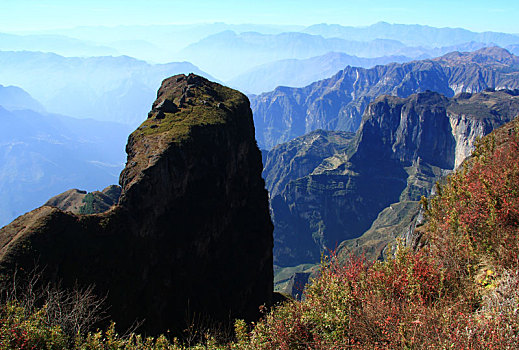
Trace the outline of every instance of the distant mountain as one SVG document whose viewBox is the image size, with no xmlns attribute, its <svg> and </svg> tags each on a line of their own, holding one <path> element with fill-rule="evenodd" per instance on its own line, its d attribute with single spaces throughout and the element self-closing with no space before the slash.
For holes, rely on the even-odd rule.
<svg viewBox="0 0 519 350">
<path fill-rule="evenodd" d="M 130 129 L 126 125 L 83 119 L 77 119 L 56 115 L 41 114 L 30 110 L 21 110 L 9 111 L 0 107 L 0 199 L 0 226 L 5 225 L 16 217 L 43 204 L 49 198 L 73 187 L 90 191 L 110 185 L 118 182 L 118 175 L 125 162 L 124 146 Z"/>
<path fill-rule="evenodd" d="M 43 106 L 25 91 L 19 87 L 13 86 L 6 86 L 0 85 L 0 106 L 8 110 L 20 110 L 27 109 L 36 111 L 40 112 L 44 112 Z"/>
<path fill-rule="evenodd" d="M 329 52 L 342 52 L 364 57 L 378 57 L 392 54 L 405 47 L 402 43 L 392 40 L 375 39 L 369 42 L 352 41 L 334 38 L 324 38 L 320 36 L 294 32 L 290 32 L 270 35 L 253 32 L 247 32 L 238 34 L 232 31 L 225 31 L 207 37 L 194 44 L 190 45 L 180 52 L 181 57 L 190 61 L 215 75 L 221 79 L 229 80 L 256 66 L 277 60 L 298 58 L 303 59 L 325 54 Z M 213 57 L 226 57 L 225 64 Z"/>
<path fill-rule="evenodd" d="M 115 55 L 119 54 L 116 50 L 110 47 L 101 45 L 91 42 L 76 39 L 61 35 L 20 35 L 0 33 L 0 51 L 32 51 L 51 52 L 66 56 L 90 56 Z"/>
<path fill-rule="evenodd" d="M 391 24 L 384 22 L 380 22 L 366 27 L 359 27 L 343 26 L 335 24 L 318 24 L 307 27 L 303 32 L 311 34 L 352 40 L 367 41 L 379 38 L 397 40 L 409 46 L 415 46 L 438 47 L 455 45 L 473 41 L 489 44 L 493 43 L 500 46 L 505 46 L 513 44 L 519 44 L 519 36 L 511 34 L 495 32 L 487 32 L 479 33 L 460 28 L 437 28 L 423 25 Z"/>
<path fill-rule="evenodd" d="M 286 25 L 236 24 L 218 23 L 208 23 L 173 25 L 136 25 L 114 26 L 85 26 L 73 28 L 49 30 L 45 34 L 63 35 L 85 41 L 97 43 L 114 48 L 121 54 L 127 55 L 151 62 L 165 63 L 178 60 L 177 53 L 184 48 L 210 35 L 229 30 L 239 33 L 252 31 L 267 34 L 278 34 L 282 32 L 303 30 L 304 26 Z"/>
<path fill-rule="evenodd" d="M 119 122 L 135 126 L 147 112 L 156 95 L 156 91 L 163 79 L 175 74 L 194 72 L 208 76 L 190 63 L 183 62 L 153 65 L 127 56 L 111 57 L 68 58 L 50 53 L 28 52 L 0 52 L 0 83 L 20 86 L 43 104 L 49 112 L 75 116 L 76 117 Z"/>
<path fill-rule="evenodd" d="M 406 98 L 390 96 L 378 97 L 366 110 L 357 134 L 331 131 L 315 131 L 274 148 L 268 154 L 263 174 L 270 197 L 272 216 L 275 228 L 274 262 L 279 266 L 292 266 L 319 261 L 322 251 L 335 249 L 342 241 L 351 240 L 347 249 L 368 250 L 369 256 L 378 256 L 386 245 L 398 232 L 380 229 L 392 224 L 394 230 L 401 222 L 403 227 L 416 217 L 420 196 L 429 194 L 435 182 L 458 165 L 470 154 L 477 139 L 519 115 L 519 90 L 506 91 L 476 93 L 462 93 L 450 99 L 432 91 L 414 94 Z M 378 215 L 375 232 L 366 237 L 361 235 L 370 229 Z"/>
<path fill-rule="evenodd" d="M 360 124 L 362 114 L 367 105 L 377 97 L 384 94 L 406 97 L 416 92 L 429 90 L 438 92 L 450 97 L 459 92 L 477 92 L 489 88 L 519 88 L 519 57 L 513 55 L 504 49 L 493 47 L 469 53 L 454 52 L 438 58 L 399 64 L 394 63 L 369 69 L 354 67 L 347 67 L 329 79 L 322 80 L 301 88 L 278 87 L 274 91 L 251 97 L 251 107 L 254 113 L 257 140 L 261 148 L 269 149 L 276 145 L 316 129 L 356 131 Z"/>
<path fill-rule="evenodd" d="M 302 60 L 294 59 L 281 60 L 259 66 L 240 75 L 229 81 L 229 85 L 248 93 L 258 93 L 270 91 L 279 86 L 302 87 L 314 82 L 331 76 L 347 66 L 370 68 L 376 65 L 387 64 L 393 62 L 401 63 L 409 61 L 412 59 L 404 56 L 388 56 L 373 58 L 364 58 L 350 55 L 338 52 L 331 52 L 324 55 Z"/>
<path fill-rule="evenodd" d="M 516 45 L 511 45 L 507 46 L 507 50 L 513 54 L 515 55 L 519 55 L 519 44 L 514 44 Z"/>
<path fill-rule="evenodd" d="M 374 58 L 385 56 L 405 56 L 417 59 L 435 57 L 454 50 L 469 51 L 488 46 L 488 44 L 471 41 L 447 46 L 408 46 L 397 40 L 375 38 L 371 40 L 363 41 L 334 37 L 328 38 L 318 35 L 296 32 L 288 32 L 276 34 L 263 34 L 255 32 L 248 32 L 238 33 L 228 30 L 223 32 L 209 36 L 187 47 L 179 52 L 180 58 L 191 62 L 221 79 L 227 81 L 233 79 L 251 69 L 260 65 L 286 59 L 305 59 L 326 54 L 330 52 L 339 52 L 360 57 Z M 225 57 L 226 61 L 215 60 L 214 57 Z"/>
</svg>

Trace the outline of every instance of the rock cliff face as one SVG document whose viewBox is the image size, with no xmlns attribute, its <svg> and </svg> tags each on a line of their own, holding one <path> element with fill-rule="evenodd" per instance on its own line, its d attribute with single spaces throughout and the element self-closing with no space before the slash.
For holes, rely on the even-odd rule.
<svg viewBox="0 0 519 350">
<path fill-rule="evenodd" d="M 237 317 L 251 319 L 258 315 L 258 306 L 271 303 L 273 285 L 272 248 L 272 225 L 269 215 L 267 195 L 261 175 L 261 154 L 255 143 L 252 116 L 247 98 L 240 93 L 194 75 L 178 75 L 164 81 L 148 118 L 128 139 L 127 164 L 120 177 L 122 192 L 118 204 L 105 213 L 90 215 L 78 215 L 55 208 L 44 206 L 20 217 L 0 231 L 0 265 L 6 274 L 16 266 L 28 266 L 36 260 L 44 267 L 47 279 L 62 280 L 62 287 L 72 287 L 76 281 L 83 285 L 94 284 L 99 295 L 107 294 L 110 315 L 122 328 L 130 326 L 136 320 L 145 320 L 143 330 L 152 334 L 169 330 L 177 334 L 193 322 L 227 322 Z"/>
<path fill-rule="evenodd" d="M 278 87 L 274 91 L 255 96 L 250 100 L 254 114 L 258 143 L 264 148 L 270 149 L 276 145 L 317 129 L 333 130 L 356 131 L 360 125 L 362 115 L 366 107 L 380 95 L 387 94 L 402 97 L 407 97 L 414 93 L 430 90 L 451 97 L 460 92 L 480 92 L 487 88 L 506 89 L 519 89 L 519 58 L 500 48 L 492 47 L 469 53 L 456 52 L 431 60 L 416 61 L 400 64 L 390 64 L 367 69 L 349 66 L 328 79 L 322 80 L 301 88 Z"/>
<path fill-rule="evenodd" d="M 423 196 L 427 196 L 438 179 L 449 172 L 471 152 L 476 138 L 513 119 L 519 114 L 519 91 L 489 91 L 476 94 L 462 93 L 451 99 L 430 91 L 412 95 L 407 98 L 384 96 L 377 98 L 366 110 L 359 130 L 354 137 L 337 139 L 337 132 L 319 132 L 320 137 L 332 144 L 326 147 L 330 152 L 314 157 L 310 151 L 306 157 L 305 150 L 310 149 L 308 141 L 315 138 L 315 132 L 274 148 L 268 155 L 264 175 L 271 193 L 271 205 L 275 227 L 274 235 L 275 239 L 274 262 L 281 266 L 292 266 L 304 263 L 318 262 L 322 250 L 335 248 L 345 240 L 350 240 L 340 247 L 361 252 L 366 248 L 371 257 L 377 257 L 388 242 L 394 238 L 395 231 L 407 229 L 416 218 L 418 208 L 417 201 Z M 268 167 L 274 159 L 285 161 L 276 168 Z M 294 142 L 299 142 L 299 154 L 290 151 Z M 286 177 L 281 177 L 276 169 L 287 169 Z M 371 233 L 362 235 L 371 228 Z"/>
</svg>

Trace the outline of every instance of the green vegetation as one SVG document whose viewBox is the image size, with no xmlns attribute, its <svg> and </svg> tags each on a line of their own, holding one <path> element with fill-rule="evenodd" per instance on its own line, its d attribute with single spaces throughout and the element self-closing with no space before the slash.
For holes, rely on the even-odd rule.
<svg viewBox="0 0 519 350">
<path fill-rule="evenodd" d="M 87 193 L 81 202 L 86 203 L 79 208 L 79 213 L 82 214 L 92 214 L 96 213 L 96 211 L 94 207 L 94 203 L 95 199 L 93 193 Z"/>
<path fill-rule="evenodd" d="M 180 84 L 166 97 L 177 105 L 183 105 L 179 110 L 173 113 L 164 113 L 164 118 L 150 118 L 145 121 L 141 125 L 133 134 L 136 137 L 156 135 L 167 133 L 172 140 L 178 142 L 184 140 L 189 137 L 191 129 L 196 126 L 225 123 L 229 117 L 229 111 L 234 109 L 243 102 L 244 96 L 239 92 L 223 86 L 207 81 L 203 81 L 200 86 L 189 90 L 189 97 L 185 98 L 185 93 L 183 94 L 181 88 L 185 86 Z M 183 97 L 184 102 L 180 102 Z"/>
</svg>

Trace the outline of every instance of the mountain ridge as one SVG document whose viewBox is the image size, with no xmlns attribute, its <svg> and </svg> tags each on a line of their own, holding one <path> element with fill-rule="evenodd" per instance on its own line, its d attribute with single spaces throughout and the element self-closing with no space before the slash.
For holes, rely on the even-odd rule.
<svg viewBox="0 0 519 350">
<path fill-rule="evenodd" d="M 399 40 L 409 45 L 423 45 L 444 46 L 473 41 L 490 43 L 494 43 L 505 46 L 512 44 L 519 43 L 519 36 L 515 34 L 502 33 L 498 32 L 475 32 L 460 28 L 452 28 L 448 27 L 440 28 L 425 25 L 411 24 L 392 24 L 385 22 L 378 22 L 369 26 L 363 27 L 357 27 L 343 26 L 336 24 L 318 24 L 307 27 L 304 31 L 310 33 L 320 34 L 324 36 L 346 37 L 358 40 L 368 40 L 375 37 L 390 38 Z"/>
<path fill-rule="evenodd" d="M 319 81 L 302 88 L 277 87 L 274 91 L 251 97 L 251 104 L 254 114 L 259 146 L 268 149 L 280 143 L 316 129 L 356 131 L 360 125 L 362 114 L 367 105 L 377 97 L 384 94 L 406 97 L 413 93 L 428 90 L 435 91 L 450 97 L 459 92 L 478 92 L 487 88 L 514 89 L 519 87 L 519 68 L 514 65 L 504 65 L 498 60 L 507 58 L 508 51 L 500 48 L 485 48 L 472 53 L 459 53 L 468 64 L 452 66 L 448 59 L 454 57 L 458 63 L 460 58 L 453 54 L 430 60 L 413 61 L 401 64 L 390 64 L 369 69 L 353 67 L 347 67 L 330 78 Z M 477 63 L 465 57 L 475 57 L 479 60 L 485 56 L 489 59 L 485 62 Z"/>
</svg>

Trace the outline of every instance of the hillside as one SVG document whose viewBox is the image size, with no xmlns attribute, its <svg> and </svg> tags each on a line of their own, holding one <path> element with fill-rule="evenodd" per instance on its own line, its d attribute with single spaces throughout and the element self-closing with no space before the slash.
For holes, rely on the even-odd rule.
<svg viewBox="0 0 519 350">
<path fill-rule="evenodd" d="M 365 108 L 377 97 L 384 94 L 406 97 L 414 93 L 429 90 L 451 97 L 460 92 L 479 92 L 487 88 L 514 89 L 519 87 L 519 58 L 502 49 L 495 47 L 482 49 L 471 53 L 452 53 L 435 59 L 373 67 L 369 69 L 353 67 L 347 67 L 330 78 L 319 81 L 302 88 L 279 87 L 272 91 L 251 98 L 251 105 L 254 115 L 258 142 L 261 148 L 270 149 L 276 145 L 317 129 L 332 130 L 341 130 L 355 132 L 359 127 Z"/>
<path fill-rule="evenodd" d="M 516 349 L 519 345 L 519 324 L 517 316 L 517 300 L 519 296 L 519 262 L 517 256 L 519 245 L 519 123 L 517 119 L 493 131 L 479 143 L 470 159 L 438 188 L 438 194 L 422 202 L 425 209 L 426 223 L 418 228 L 421 244 L 414 251 L 399 244 L 393 248 L 385 261 L 371 262 L 357 256 L 332 257 L 322 262 L 318 276 L 307 289 L 303 301 L 290 300 L 266 312 L 262 320 L 251 325 L 239 319 L 235 324 L 236 340 L 220 345 L 211 337 L 195 347 L 186 347 L 173 340 L 172 344 L 164 337 L 143 339 L 133 334 L 126 340 L 110 328 L 80 339 L 81 345 L 96 349 L 105 349 L 108 344 L 123 349 L 238 349 L 242 350 L 263 349 L 370 349 Z M 13 324 L 19 316 L 14 308 L 7 310 L 1 329 L 10 341 L 22 340 L 31 345 L 45 339 L 45 344 L 54 345 L 64 340 L 60 329 L 51 330 L 37 321 L 46 315 L 43 309 L 20 324 Z"/>
</svg>

